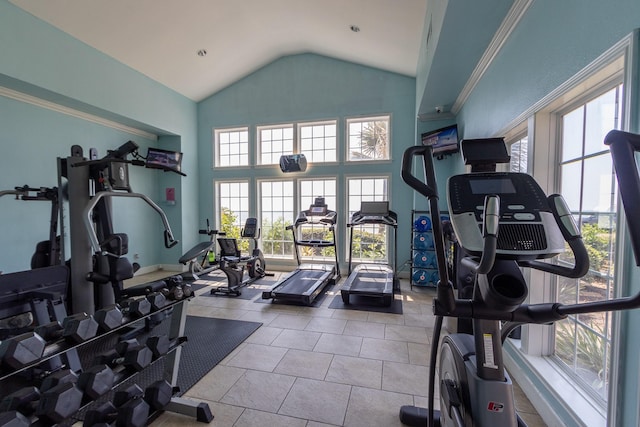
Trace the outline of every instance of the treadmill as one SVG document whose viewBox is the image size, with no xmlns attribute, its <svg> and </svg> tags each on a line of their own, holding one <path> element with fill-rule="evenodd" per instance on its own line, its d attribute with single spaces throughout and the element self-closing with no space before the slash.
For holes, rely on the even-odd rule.
<svg viewBox="0 0 640 427">
<path fill-rule="evenodd" d="M 272 299 L 276 301 L 284 301 L 295 302 L 310 305 L 324 290 L 327 286 L 335 284 L 341 276 L 339 268 L 335 236 L 336 212 L 328 209 L 324 197 L 317 197 L 308 210 L 302 211 L 298 216 L 294 224 L 286 228 L 292 231 L 296 260 L 299 267 L 284 277 L 269 290 L 262 293 L 262 299 Z M 302 264 L 300 258 L 299 247 L 322 248 L 333 247 L 335 255 L 335 264 Z M 307 237 L 299 239 L 298 236 L 305 236 L 301 228 L 312 228 L 313 232 Z M 327 229 L 330 233 L 330 240 L 324 239 Z M 319 227 L 323 231 L 320 233 L 316 232 Z M 321 238 L 315 238 L 319 233 Z"/>
<path fill-rule="evenodd" d="M 399 283 L 395 270 L 397 263 L 397 214 L 389 209 L 389 201 L 377 201 L 375 202 L 361 202 L 361 209 L 352 215 L 351 222 L 347 225 L 350 230 L 349 265 L 349 275 L 341 288 L 341 297 L 345 305 L 350 304 L 350 295 L 363 297 L 357 300 L 365 305 L 367 301 L 379 299 L 384 306 L 390 306 L 394 298 L 395 292 L 400 290 Z M 377 263 L 361 263 L 352 270 L 353 247 L 353 230 L 355 226 L 370 225 L 384 225 L 389 229 L 393 229 L 393 266 Z"/>
</svg>

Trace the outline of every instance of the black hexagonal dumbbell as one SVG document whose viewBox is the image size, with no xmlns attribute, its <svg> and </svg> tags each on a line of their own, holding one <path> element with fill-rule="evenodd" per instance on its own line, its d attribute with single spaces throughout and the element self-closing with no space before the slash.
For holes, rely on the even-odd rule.
<svg viewBox="0 0 640 427">
<path fill-rule="evenodd" d="M 151 362 L 153 358 L 153 353 L 149 348 L 140 344 L 137 340 L 133 339 L 118 344 L 115 350 L 97 357 L 95 361 L 98 364 L 104 364 L 111 367 L 115 367 L 120 365 L 135 371 L 140 371 L 147 367 Z"/>
<path fill-rule="evenodd" d="M 83 393 L 74 383 L 66 382 L 58 385 L 42 393 L 36 413 L 37 417 L 47 419 L 55 423 L 59 423 L 75 414 L 82 405 Z"/>
<path fill-rule="evenodd" d="M 44 392 L 60 384 L 67 383 L 72 383 L 76 384 L 78 380 L 78 375 L 73 371 L 69 369 L 61 369 L 46 376 L 42 381 L 40 388 L 41 391 Z"/>
<path fill-rule="evenodd" d="M 39 401 L 41 396 L 40 390 L 37 388 L 32 386 L 22 388 L 4 397 L 0 402 L 0 412 L 11 411 L 17 411 L 23 415 L 28 417 L 35 413 Z"/>
<path fill-rule="evenodd" d="M 113 402 L 106 402 L 98 406 L 87 411 L 84 419 L 83 426 L 95 426 L 103 423 L 110 424 L 114 422 L 116 426 L 138 427 L 142 427 L 147 425 L 150 407 L 143 397 L 144 393 L 140 387 L 134 384 L 126 389 L 116 392 L 114 396 Z"/>
<path fill-rule="evenodd" d="M 163 410 L 170 402 L 174 392 L 173 387 L 164 379 L 155 382 L 145 389 L 144 396 L 145 401 L 149 404 L 149 406 L 155 410 Z"/>
<path fill-rule="evenodd" d="M 52 322 L 36 327 L 35 332 L 48 342 L 52 342 L 61 338 L 64 338 L 75 343 L 81 343 L 96 336 L 98 331 L 98 324 L 93 317 L 85 313 L 79 313 L 66 317 L 61 324 L 56 321 Z"/>
<path fill-rule="evenodd" d="M 25 416 L 19 412 L 14 410 L 15 411 L 8 411 L 0 413 L 0 427 L 27 427 L 31 426 L 31 421 Z"/>
<path fill-rule="evenodd" d="M 115 381 L 116 375 L 110 367 L 104 364 L 92 366 L 91 368 L 85 370 L 79 375 L 78 382 L 78 386 L 85 394 L 89 398 L 94 400 L 105 394 L 111 390 Z"/>
<path fill-rule="evenodd" d="M 44 339 L 38 334 L 33 332 L 29 332 L 4 340 L 0 345 L 0 359 L 2 363 L 14 369 L 19 369 L 40 359 L 44 352 L 46 344 Z"/>
<path fill-rule="evenodd" d="M 158 336 L 153 336 L 148 338 L 145 344 L 151 351 L 155 360 L 162 356 L 168 353 L 171 344 L 169 338 L 165 335 Z"/>
<path fill-rule="evenodd" d="M 120 304 L 116 304 L 105 307 L 95 312 L 94 317 L 102 331 L 108 332 L 122 325 L 127 316 L 134 319 L 142 317 L 150 313 L 152 309 L 152 303 L 146 298 L 130 298 L 120 302 Z"/>
</svg>

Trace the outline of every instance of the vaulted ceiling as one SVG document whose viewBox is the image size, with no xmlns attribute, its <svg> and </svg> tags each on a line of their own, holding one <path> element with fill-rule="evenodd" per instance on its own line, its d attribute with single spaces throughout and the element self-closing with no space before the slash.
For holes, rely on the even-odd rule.
<svg viewBox="0 0 640 427">
<path fill-rule="evenodd" d="M 310 52 L 414 77 L 420 72 L 426 76 L 424 93 L 418 113 L 431 112 L 434 105 L 452 106 L 510 7 L 512 2 L 501 0 L 330 0 L 93 0 L 9 0 L 14 4 L 46 22 L 145 75 L 197 102 L 211 95 L 273 61 L 287 55 Z M 429 36 L 438 44 L 426 46 L 425 22 L 431 24 L 431 10 L 446 7 L 441 30 Z M 433 51 L 425 70 L 418 70 L 420 57 L 428 47 Z"/>
</svg>

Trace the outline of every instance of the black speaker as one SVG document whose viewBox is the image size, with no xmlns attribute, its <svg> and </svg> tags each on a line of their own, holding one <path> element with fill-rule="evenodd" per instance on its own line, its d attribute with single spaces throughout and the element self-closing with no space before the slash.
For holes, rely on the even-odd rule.
<svg viewBox="0 0 640 427">
<path fill-rule="evenodd" d="M 280 166 L 281 170 L 285 173 L 294 172 L 302 172 L 306 171 L 307 165 L 306 158 L 304 154 L 293 154 L 289 155 L 282 155 L 280 158 Z"/>
</svg>

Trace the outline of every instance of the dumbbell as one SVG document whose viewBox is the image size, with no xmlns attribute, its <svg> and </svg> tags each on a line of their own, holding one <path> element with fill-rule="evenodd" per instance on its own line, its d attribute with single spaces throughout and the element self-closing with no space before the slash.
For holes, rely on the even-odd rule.
<svg viewBox="0 0 640 427">
<path fill-rule="evenodd" d="M 74 384 L 69 382 L 60 384 L 42 393 L 35 387 L 26 387 L 15 392 L 3 398 L 0 402 L 0 411 L 4 411 L 13 413 L 13 417 L 6 415 L 6 425 L 20 424 L 23 420 L 35 414 L 40 419 L 45 419 L 54 423 L 58 423 L 68 418 L 78 411 L 81 406 L 83 394 Z"/>
<path fill-rule="evenodd" d="M 153 353 L 149 348 L 139 344 L 134 345 L 121 352 L 118 351 L 118 349 L 97 357 L 95 362 L 98 364 L 104 364 L 110 367 L 121 365 L 127 368 L 130 368 L 136 371 L 140 371 L 147 367 L 151 362 L 153 358 Z"/>
<path fill-rule="evenodd" d="M 169 351 L 170 346 L 170 342 L 169 338 L 165 335 L 161 335 L 159 336 L 153 336 L 148 338 L 145 344 L 151 350 L 154 359 L 157 359 L 165 354 Z"/>
<path fill-rule="evenodd" d="M 75 343 L 81 343 L 96 336 L 98 331 L 98 324 L 93 317 L 85 313 L 78 313 L 65 318 L 62 323 L 55 321 L 36 327 L 35 333 L 41 336 L 45 341 L 50 342 L 63 338 L 71 341 Z"/>
<path fill-rule="evenodd" d="M 149 406 L 155 410 L 163 410 L 170 402 L 174 392 L 173 388 L 166 380 L 162 379 L 155 382 L 144 390 L 144 399 L 149 405 Z"/>
<path fill-rule="evenodd" d="M 9 411 L 5 412 L 0 412 L 0 427 L 27 427 L 31 426 L 31 421 L 26 417 L 22 414 L 16 411 Z"/>
<path fill-rule="evenodd" d="M 46 341 L 38 334 L 33 332 L 29 332 L 4 340 L 0 345 L 0 360 L 5 364 L 14 369 L 20 369 L 25 366 L 38 360 L 42 357 L 46 346 Z"/>
<path fill-rule="evenodd" d="M 167 285 L 162 291 L 168 299 L 174 300 L 178 300 L 191 297 L 193 294 L 193 289 L 191 285 L 183 282 L 182 276 L 177 275 L 164 280 Z"/>
<path fill-rule="evenodd" d="M 57 371 L 50 374 L 43 379 L 40 386 L 40 390 L 44 392 L 58 385 L 65 383 L 72 383 L 77 384 L 78 380 L 78 375 L 73 371 L 69 369 L 61 369 Z"/>
<path fill-rule="evenodd" d="M 103 423 L 108 424 L 115 422 L 115 426 L 142 427 L 147 425 L 150 408 L 149 404 L 144 399 L 144 392 L 138 385 L 134 384 L 126 389 L 115 393 L 113 402 L 106 402 L 95 408 L 88 410 L 85 415 L 83 426 L 95 426 Z"/>
<path fill-rule="evenodd" d="M 151 302 L 146 298 L 130 298 L 120 302 L 120 304 L 116 304 L 105 307 L 95 312 L 94 317 L 101 329 L 106 332 L 110 331 L 122 325 L 125 316 L 130 316 L 134 318 L 140 318 L 150 313 L 152 309 Z"/>
<path fill-rule="evenodd" d="M 95 365 L 83 371 L 79 376 L 77 384 L 79 389 L 82 390 L 87 397 L 94 400 L 110 391 L 113 387 L 116 375 L 112 369 L 104 363 L 99 365 Z"/>
<path fill-rule="evenodd" d="M 152 292 L 146 295 L 147 302 L 148 300 L 151 305 L 151 310 L 155 312 L 164 308 L 167 304 L 167 297 L 163 293 L 159 292 Z"/>
</svg>

